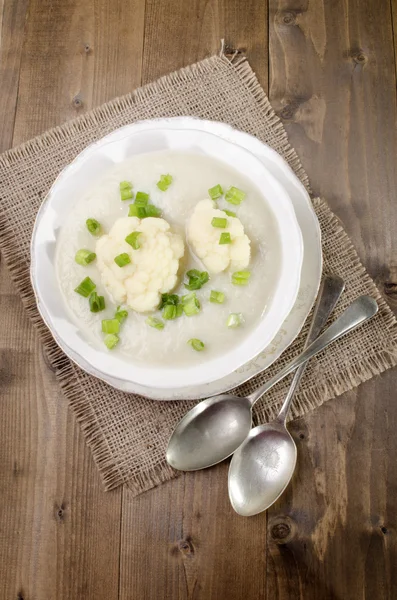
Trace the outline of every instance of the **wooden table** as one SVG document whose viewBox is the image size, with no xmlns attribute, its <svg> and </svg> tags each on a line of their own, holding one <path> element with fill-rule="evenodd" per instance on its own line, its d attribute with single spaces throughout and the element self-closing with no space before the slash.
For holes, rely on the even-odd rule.
<svg viewBox="0 0 397 600">
<path fill-rule="evenodd" d="M 127 600 L 254 600 L 397 599 L 397 428 L 396 371 L 390 371 L 335 400 L 290 426 L 300 452 L 296 475 L 284 496 L 266 513 L 250 519 L 239 518 L 230 508 L 225 487 L 227 465 L 178 478 L 134 499 L 126 489 L 105 493 L 85 441 L 59 389 L 3 263 L 0 280 L 0 495 L 0 600 Z M 218 51 L 223 37 L 229 47 L 245 51 L 303 162 L 315 192 L 324 195 L 344 223 L 368 269 L 391 304 L 397 307 L 396 101 L 395 44 L 392 33 L 397 31 L 397 0 L 385 0 L 74 0 L 0 0 L 0 149 L 6 149 L 133 88 Z"/>
</svg>

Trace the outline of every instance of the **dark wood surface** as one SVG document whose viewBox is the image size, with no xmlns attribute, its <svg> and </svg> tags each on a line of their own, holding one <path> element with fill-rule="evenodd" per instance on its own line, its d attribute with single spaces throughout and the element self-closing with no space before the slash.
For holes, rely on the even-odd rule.
<svg viewBox="0 0 397 600">
<path fill-rule="evenodd" d="M 289 489 L 267 513 L 246 520 L 235 515 L 229 505 L 226 487 L 227 465 L 181 477 L 133 499 L 126 489 L 105 494 L 87 446 L 47 364 L 34 331 L 26 317 L 3 263 L 0 270 L 0 600 L 247 600 L 394 600 L 397 596 L 397 431 L 396 372 L 391 371 L 330 402 L 290 426 L 299 451 L 298 468 Z M 0 149 L 7 149 L 51 127 L 170 71 L 219 51 L 221 37 L 229 47 L 244 50 L 282 120 L 311 180 L 314 191 L 323 194 L 344 223 L 366 265 L 393 307 L 397 309 L 396 91 L 395 49 L 397 25 L 397 1 L 383 0 L 106 0 L 0 0 Z"/>
</svg>

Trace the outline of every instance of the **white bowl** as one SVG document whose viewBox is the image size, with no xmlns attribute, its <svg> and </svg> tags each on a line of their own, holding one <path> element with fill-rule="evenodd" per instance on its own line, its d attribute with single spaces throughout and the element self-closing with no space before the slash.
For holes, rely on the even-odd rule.
<svg viewBox="0 0 397 600">
<path fill-rule="evenodd" d="M 246 150 L 217 136 L 199 130 L 169 130 L 161 128 L 147 131 L 131 131 L 115 142 L 106 143 L 106 138 L 88 147 L 59 175 L 39 211 L 33 232 L 31 252 L 32 256 L 31 271 L 32 284 L 36 294 L 39 310 L 57 342 L 67 355 L 83 368 L 88 362 L 94 374 L 137 383 L 141 385 L 166 389 L 207 383 L 228 375 L 257 355 L 271 342 L 294 304 L 298 292 L 303 254 L 303 244 L 300 230 L 290 198 L 286 192 L 255 156 Z M 259 321 L 257 326 L 238 346 L 213 359 L 207 359 L 200 354 L 200 364 L 182 368 L 145 366 L 124 355 L 109 352 L 82 337 L 79 327 L 74 323 L 64 302 L 56 277 L 55 254 L 57 234 L 71 208 L 71 197 L 75 202 L 98 178 L 98 173 L 135 155 L 160 150 L 168 150 L 192 152 L 208 156 L 232 165 L 234 169 L 249 177 L 272 212 L 277 223 L 280 236 L 282 258 L 278 284 L 265 313 Z M 260 191 L 266 189 L 266 197 Z"/>
</svg>

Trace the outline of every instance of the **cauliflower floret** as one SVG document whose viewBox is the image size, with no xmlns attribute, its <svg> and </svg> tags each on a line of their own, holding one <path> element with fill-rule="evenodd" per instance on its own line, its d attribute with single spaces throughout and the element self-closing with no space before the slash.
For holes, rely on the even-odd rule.
<svg viewBox="0 0 397 600">
<path fill-rule="evenodd" d="M 187 239 L 197 257 L 201 260 L 208 271 L 213 274 L 219 273 L 227 269 L 234 270 L 244 269 L 250 262 L 250 240 L 244 233 L 243 225 L 238 218 L 228 216 L 221 210 L 214 208 L 211 199 L 201 200 L 196 206 L 187 226 Z M 223 229 L 212 226 L 211 222 L 214 217 L 227 218 L 227 227 Z M 230 232 L 232 244 L 219 244 L 221 232 Z"/>
<path fill-rule="evenodd" d="M 142 220 L 136 217 L 125 217 L 117 220 L 107 235 L 103 235 L 96 243 L 97 265 L 101 275 L 102 282 L 117 304 L 126 304 L 138 312 L 145 312 L 155 310 L 160 302 L 161 294 L 168 292 L 174 288 L 177 282 L 177 273 L 179 266 L 179 259 L 184 255 L 184 244 L 180 235 L 171 232 L 169 223 L 161 218 L 146 218 Z M 138 239 L 141 248 L 135 250 L 124 239 L 134 231 L 142 232 Z M 132 262 L 120 268 L 114 261 L 115 257 L 126 252 Z"/>
</svg>

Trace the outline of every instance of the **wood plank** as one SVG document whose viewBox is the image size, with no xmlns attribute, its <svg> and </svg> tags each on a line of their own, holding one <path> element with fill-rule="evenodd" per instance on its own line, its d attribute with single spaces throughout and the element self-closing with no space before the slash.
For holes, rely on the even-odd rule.
<svg viewBox="0 0 397 600">
<path fill-rule="evenodd" d="M 31 0 L 30 15 L 26 35 L 20 81 L 19 106 L 15 125 L 14 145 L 49 128 L 83 113 L 94 106 L 130 91 L 141 83 L 143 39 L 144 0 L 117 0 L 110 2 L 103 0 L 90 0 L 86 2 L 79 0 Z"/>
<path fill-rule="evenodd" d="M 12 598 L 96 598 L 117 599 L 118 593 L 121 506 L 122 490 L 104 494 L 98 473 L 79 427 L 60 393 L 54 375 L 46 364 L 36 334 L 28 321 L 2 263 L 0 277 L 0 297 L 2 308 L 0 320 L 2 419 L 0 424 L 2 473 L 0 483 L 4 505 L 0 515 L 0 596 Z M 26 38 L 21 62 L 20 91 L 14 139 L 14 145 L 90 108 L 94 104 L 126 92 L 140 82 L 144 2 L 117 3 L 68 1 L 32 0 L 25 33 Z M 132 12 L 136 17 L 121 39 L 119 35 Z"/>
<path fill-rule="evenodd" d="M 396 308 L 397 273 L 395 263 L 397 243 L 390 224 L 397 222 L 395 157 L 396 153 L 396 113 L 395 74 L 390 5 L 388 1 L 370 0 L 364 4 L 353 0 L 308 3 L 302 0 L 271 0 L 269 16 L 270 30 L 270 98 L 285 124 L 290 138 L 308 172 L 314 191 L 325 196 L 344 223 L 367 267 Z M 312 414 L 294 423 L 291 428 L 298 446 L 298 470 L 288 491 L 269 512 L 267 596 L 269 600 L 336 598 L 352 599 L 375 597 L 383 600 L 396 596 L 397 579 L 391 567 L 397 559 L 396 522 L 396 495 L 395 438 L 392 433 L 397 417 L 394 395 L 396 371 L 361 386 L 353 392 L 328 403 Z"/>
<path fill-rule="evenodd" d="M 146 0 L 145 39 L 143 62 L 143 83 L 148 82 L 179 68 L 193 63 L 220 51 L 221 39 L 225 40 L 227 49 L 240 49 L 248 54 L 251 64 L 263 86 L 267 89 L 268 57 L 267 53 L 268 41 L 267 2 L 258 2 L 254 0 L 197 0 L 193 3 L 182 0 Z"/>
<path fill-rule="evenodd" d="M 189 599 L 216 600 L 223 598 L 230 600 L 245 598 L 259 600 L 265 597 L 265 569 L 264 554 L 266 535 L 266 515 L 247 520 L 236 515 L 231 508 L 227 493 L 227 465 L 221 465 L 211 470 L 184 475 L 135 499 L 125 490 L 123 496 L 120 584 L 120 599 L 141 598 L 148 600 L 164 598 L 175 600 Z M 220 37 L 225 37 L 228 46 L 247 49 L 260 78 L 267 86 L 267 10 L 266 3 L 236 1 L 187 3 L 168 0 L 161 2 L 147 0 L 145 18 L 145 39 L 142 76 L 144 83 L 220 50 Z"/>
<path fill-rule="evenodd" d="M 28 0 L 15 1 L 9 0 L 0 0 L 0 80 L 1 84 L 0 105 L 0 153 L 11 146 L 13 133 L 17 100 L 20 66 L 22 50 L 24 26 L 28 4 Z"/>
<path fill-rule="evenodd" d="M 224 598 L 231 600 L 251 599 L 260 600 L 265 598 L 265 552 L 266 514 L 249 519 L 240 518 L 232 509 L 227 494 L 227 465 L 223 464 L 206 471 L 185 474 L 177 479 L 156 488 L 134 500 L 126 489 L 123 498 L 122 548 L 120 578 L 120 600 L 126 600 L 130 598 L 186 600 L 217 600 Z"/>
<path fill-rule="evenodd" d="M 100 594 L 109 599 L 117 598 L 119 559 L 119 539 L 121 490 L 104 495 L 97 471 L 78 426 L 61 394 L 53 373 L 47 365 L 35 331 L 25 315 L 21 302 L 16 297 L 4 264 L 1 271 L 0 352 L 1 356 L 0 385 L 2 401 L 2 418 L 0 422 L 1 452 L 1 464 L 0 495 L 2 499 L 2 509 L 0 513 L 0 596 L 6 598 L 37 598 L 98 598 Z"/>
<path fill-rule="evenodd" d="M 394 54 L 395 60 L 396 76 L 397 74 L 397 0 L 391 0 L 392 22 L 393 35 L 394 47 Z"/>
</svg>

